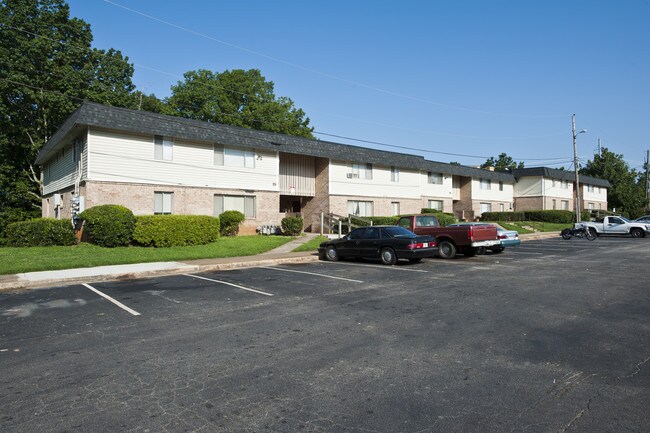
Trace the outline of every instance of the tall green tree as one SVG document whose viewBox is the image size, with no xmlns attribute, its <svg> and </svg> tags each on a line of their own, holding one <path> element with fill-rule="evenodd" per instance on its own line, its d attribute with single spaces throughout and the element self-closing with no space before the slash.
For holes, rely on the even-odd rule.
<svg viewBox="0 0 650 433">
<path fill-rule="evenodd" d="M 70 113 L 76 109 L 82 101 L 87 100 L 118 106 L 135 108 L 138 102 L 132 94 L 134 87 L 132 81 L 133 67 L 119 51 L 112 49 L 106 51 L 91 48 L 92 34 L 88 23 L 70 16 L 69 7 L 63 0 L 0 0 L 0 160 L 3 164 L 0 173 L 0 221 L 8 215 L 39 216 L 41 190 L 39 168 L 32 165 L 37 153 Z"/>
<path fill-rule="evenodd" d="M 610 209 L 614 208 L 619 212 L 625 213 L 634 218 L 640 215 L 647 204 L 645 189 L 642 183 L 637 181 L 640 176 L 636 170 L 630 169 L 629 165 L 625 162 L 622 155 L 611 152 L 606 148 L 602 148 L 601 153 L 594 155 L 593 160 L 588 161 L 585 167 L 580 170 L 580 173 L 598 178 L 606 179 L 613 185 L 608 192 L 608 206 Z"/>
<path fill-rule="evenodd" d="M 503 171 L 503 172 L 518 168 L 524 168 L 524 162 L 516 162 L 513 158 L 509 156 L 505 153 L 500 153 L 498 158 L 491 157 L 486 160 L 486 162 L 481 165 L 481 168 L 494 167 L 496 171 Z"/>
<path fill-rule="evenodd" d="M 184 73 L 185 80 L 172 87 L 172 94 L 166 101 L 171 112 L 182 117 L 298 136 L 313 138 L 313 128 L 309 127 L 309 120 L 302 109 L 296 108 L 292 100 L 286 97 L 276 97 L 274 90 L 274 83 L 265 79 L 257 69 L 245 70 L 238 69 L 219 73 L 203 69 Z"/>
</svg>

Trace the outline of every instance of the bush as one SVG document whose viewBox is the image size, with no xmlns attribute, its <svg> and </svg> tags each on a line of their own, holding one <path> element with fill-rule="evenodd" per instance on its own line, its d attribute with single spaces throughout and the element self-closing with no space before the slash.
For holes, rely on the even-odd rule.
<svg viewBox="0 0 650 433">
<path fill-rule="evenodd" d="M 298 236 L 302 231 L 304 222 L 302 217 L 297 216 L 292 217 L 286 217 L 281 220 L 281 225 L 283 234 L 291 236 Z"/>
<path fill-rule="evenodd" d="M 68 220 L 59 220 L 51 218 L 40 218 L 27 221 L 23 221 L 9 224 L 6 229 L 6 234 L 5 245 L 12 247 L 54 246 L 67 246 L 76 244 L 76 240 L 71 222 Z"/>
<path fill-rule="evenodd" d="M 220 224 L 221 224 L 220 232 L 221 236 L 236 236 L 239 231 L 239 225 L 245 220 L 245 216 L 242 212 L 234 210 L 228 210 L 219 215 Z"/>
<path fill-rule="evenodd" d="M 483 212 L 481 218 L 482 221 L 505 221 L 509 222 L 516 221 L 525 221 L 526 216 L 524 212 Z"/>
<path fill-rule="evenodd" d="M 149 215 L 145 216 L 137 216 L 133 238 L 134 242 L 142 246 L 155 247 L 166 247 L 196 245 L 206 244 L 215 241 L 219 238 L 220 230 L 220 223 L 219 218 L 210 216 L 196 215 Z"/>
<path fill-rule="evenodd" d="M 88 209 L 79 214 L 79 218 L 85 222 L 85 229 L 87 230 L 92 242 L 103 247 L 110 247 L 125 246 L 129 244 L 131 240 L 135 226 L 135 218 L 132 212 L 128 208 L 118 205 L 100 205 Z"/>
<path fill-rule="evenodd" d="M 427 214 L 434 214 L 438 220 L 441 226 L 446 226 L 458 222 L 453 214 L 441 212 L 437 210 L 428 208 L 422 208 L 420 213 Z"/>
</svg>

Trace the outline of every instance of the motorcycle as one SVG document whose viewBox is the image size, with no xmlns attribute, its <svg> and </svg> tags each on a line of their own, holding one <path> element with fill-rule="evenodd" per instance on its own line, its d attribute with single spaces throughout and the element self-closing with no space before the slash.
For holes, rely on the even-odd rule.
<svg viewBox="0 0 650 433">
<path fill-rule="evenodd" d="M 584 224 L 581 224 L 576 227 L 563 229 L 561 233 L 562 238 L 566 240 L 570 239 L 573 237 L 581 238 L 585 238 L 591 241 L 595 240 L 597 236 L 596 232 L 588 229 Z"/>
</svg>

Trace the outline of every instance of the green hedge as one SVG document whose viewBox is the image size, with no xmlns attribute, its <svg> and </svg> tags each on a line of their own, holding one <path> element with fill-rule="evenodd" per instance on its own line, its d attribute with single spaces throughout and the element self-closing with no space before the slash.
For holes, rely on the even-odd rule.
<svg viewBox="0 0 650 433">
<path fill-rule="evenodd" d="M 575 222 L 575 214 L 573 211 L 565 210 L 532 210 L 530 211 L 506 212 L 484 212 L 481 217 L 481 220 L 486 221 L 530 221 L 551 223 L 570 224 Z M 590 218 L 590 211 L 581 211 L 581 221 L 588 221 Z"/>
<path fill-rule="evenodd" d="M 446 226 L 458 222 L 453 214 L 441 212 L 437 210 L 428 208 L 422 208 L 421 211 L 422 214 L 434 214 L 438 220 L 441 226 Z"/>
<path fill-rule="evenodd" d="M 51 246 L 67 246 L 76 244 L 76 240 L 71 222 L 68 220 L 59 220 L 51 218 L 40 218 L 27 221 L 16 222 L 8 225 L 6 229 L 5 245 L 11 247 Z"/>
<path fill-rule="evenodd" d="M 220 230 L 220 223 L 219 218 L 201 215 L 149 215 L 145 216 L 137 216 L 135 228 L 133 235 L 133 241 L 139 245 L 151 247 L 164 247 L 183 246 L 207 244 L 215 241 L 219 238 Z"/>
<path fill-rule="evenodd" d="M 281 225 L 283 234 L 291 236 L 298 236 L 302 231 L 304 223 L 303 218 L 298 216 L 292 217 L 286 217 L 281 220 Z"/>
<path fill-rule="evenodd" d="M 240 224 L 245 220 L 245 216 L 242 212 L 234 210 L 229 210 L 224 212 L 219 215 L 220 225 L 220 232 L 221 236 L 236 236 L 238 233 Z"/>
<path fill-rule="evenodd" d="M 79 214 L 79 219 L 85 222 L 84 226 L 89 235 L 91 242 L 103 247 L 110 247 L 125 246 L 129 244 L 131 240 L 135 226 L 135 217 L 129 209 L 123 206 L 117 205 L 101 205 L 92 207 Z"/>
</svg>

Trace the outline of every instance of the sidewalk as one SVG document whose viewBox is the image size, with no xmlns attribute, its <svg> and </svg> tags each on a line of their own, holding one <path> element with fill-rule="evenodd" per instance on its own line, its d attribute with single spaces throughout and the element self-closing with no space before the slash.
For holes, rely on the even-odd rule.
<svg viewBox="0 0 650 433">
<path fill-rule="evenodd" d="M 270 251 L 255 256 L 209 259 L 175 262 L 161 262 L 105 266 L 90 268 L 81 268 L 62 270 L 22 273 L 14 275 L 0 275 L 0 292 L 25 289 L 34 289 L 62 285 L 66 285 L 113 280 L 142 278 L 154 276 L 193 273 L 239 268 L 275 265 L 289 263 L 301 263 L 319 261 L 317 252 L 292 252 L 293 249 L 317 236 L 317 234 L 306 233 L 305 235 Z M 548 232 L 544 233 L 521 234 L 519 238 L 522 242 L 559 236 L 559 232 Z"/>
</svg>

